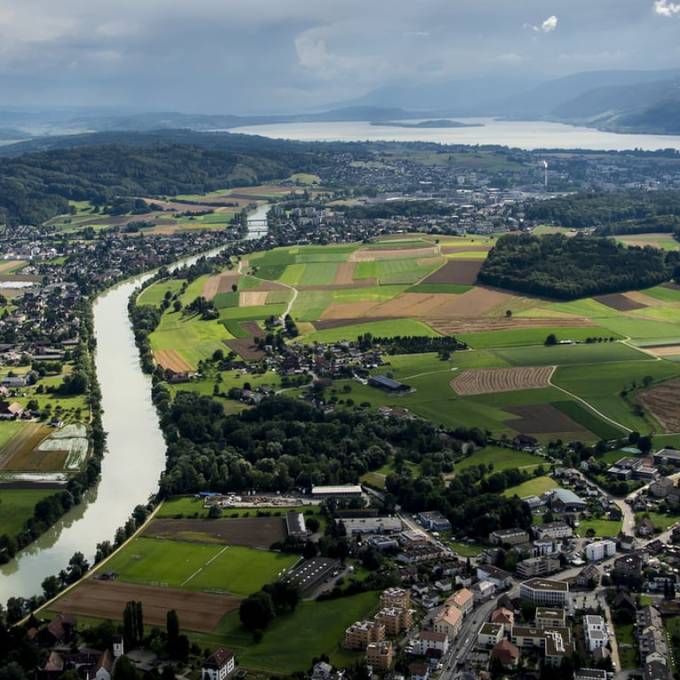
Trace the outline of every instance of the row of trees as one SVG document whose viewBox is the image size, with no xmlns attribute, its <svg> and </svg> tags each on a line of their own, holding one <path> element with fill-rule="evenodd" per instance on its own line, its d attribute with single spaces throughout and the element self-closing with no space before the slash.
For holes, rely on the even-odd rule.
<svg viewBox="0 0 680 680">
<path fill-rule="evenodd" d="M 625 233 L 626 225 L 645 224 L 652 231 L 673 231 L 673 228 L 663 229 L 664 225 L 677 225 L 680 214 L 680 193 L 673 191 L 624 190 L 609 192 L 584 192 L 532 203 L 525 207 L 526 218 L 537 221 L 545 221 L 567 227 L 578 228 L 607 227 L 609 233 Z M 623 232 L 618 231 L 620 224 Z"/>
<path fill-rule="evenodd" d="M 667 253 L 655 248 L 626 247 L 609 238 L 587 237 L 568 238 L 560 234 L 537 236 L 526 234 L 513 234 L 500 237 L 484 263 L 478 278 L 482 283 L 527 293 L 561 299 L 569 299 L 650 287 L 671 279 L 680 257 L 674 252 Z"/>
</svg>

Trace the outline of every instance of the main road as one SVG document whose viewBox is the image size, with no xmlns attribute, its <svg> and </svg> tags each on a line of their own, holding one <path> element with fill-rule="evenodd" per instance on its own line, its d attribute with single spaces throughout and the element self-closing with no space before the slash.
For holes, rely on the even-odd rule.
<svg viewBox="0 0 680 680">
<path fill-rule="evenodd" d="M 145 503 L 157 491 L 160 475 L 165 466 L 165 443 L 151 398 L 151 378 L 143 373 L 127 310 L 130 294 L 154 274 L 149 272 L 128 280 L 102 293 L 94 303 L 94 330 L 97 341 L 96 368 L 102 394 L 103 426 L 107 436 L 107 447 L 102 462 L 101 478 L 96 488 L 88 492 L 84 501 L 70 512 L 36 541 L 18 553 L 15 559 L 0 568 L 0 604 L 14 596 L 29 597 L 41 593 L 43 580 L 65 568 L 71 556 L 80 550 L 91 562 L 98 542 L 113 539 L 116 529 L 124 524 L 136 505 Z M 248 238 L 252 239 L 265 235 L 267 206 L 263 204 L 250 216 Z M 175 267 L 196 261 L 200 255 L 179 260 Z M 219 252 L 219 247 L 208 254 Z"/>
</svg>

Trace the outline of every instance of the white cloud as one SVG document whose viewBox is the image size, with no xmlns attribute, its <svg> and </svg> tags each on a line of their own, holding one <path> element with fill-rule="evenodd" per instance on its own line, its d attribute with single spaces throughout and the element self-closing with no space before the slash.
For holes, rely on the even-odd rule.
<svg viewBox="0 0 680 680">
<path fill-rule="evenodd" d="M 654 10 L 658 15 L 666 17 L 671 17 L 680 14 L 680 3 L 671 2 L 670 0 L 656 0 L 654 4 Z"/>
<path fill-rule="evenodd" d="M 546 33 L 552 32 L 556 29 L 558 24 L 558 19 L 556 15 L 552 15 L 543 22 L 541 26 L 541 30 Z"/>
<path fill-rule="evenodd" d="M 532 30 L 535 32 L 550 33 L 556 30 L 559 21 L 557 16 L 553 15 L 549 17 L 539 25 L 525 24 L 524 27 Z"/>
</svg>

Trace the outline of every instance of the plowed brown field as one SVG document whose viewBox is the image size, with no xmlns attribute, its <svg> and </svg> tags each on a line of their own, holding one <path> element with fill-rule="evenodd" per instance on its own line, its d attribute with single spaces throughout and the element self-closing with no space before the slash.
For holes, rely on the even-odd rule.
<svg viewBox="0 0 680 680">
<path fill-rule="evenodd" d="M 355 267 L 355 262 L 341 262 L 337 267 L 334 279 L 334 284 L 340 285 L 354 284 L 353 276 Z"/>
<path fill-rule="evenodd" d="M 212 594 L 161 587 L 138 585 L 116 581 L 110 582 L 88 579 L 58 600 L 51 608 L 56 612 L 116 620 L 120 621 L 127 601 L 142 601 L 145 623 L 164 627 L 168 610 L 175 610 L 184 628 L 192 631 L 209 633 L 214 630 L 224 615 L 237 609 L 240 603 L 240 598 L 224 595 Z"/>
<path fill-rule="evenodd" d="M 463 285 L 474 285 L 483 263 L 482 260 L 453 259 L 449 261 L 443 266 L 426 278 L 422 283 L 449 283 Z"/>
<path fill-rule="evenodd" d="M 0 469 L 15 470 L 62 470 L 66 456 L 65 452 L 41 452 L 34 450 L 52 431 L 49 427 L 38 423 L 26 423 L 5 445 L 0 452 Z"/>
<path fill-rule="evenodd" d="M 549 386 L 554 367 L 550 366 L 528 367 L 504 368 L 474 369 L 462 371 L 450 382 L 452 389 L 461 396 L 468 396 L 531 389 L 537 389 Z"/>
<path fill-rule="evenodd" d="M 659 422 L 662 426 L 664 432 L 669 433 L 680 432 L 680 379 L 674 379 L 665 382 L 657 386 L 642 391 L 637 394 L 637 399 Z"/>
<path fill-rule="evenodd" d="M 593 297 L 596 301 L 618 311 L 630 311 L 644 308 L 648 305 L 636 301 L 625 294 L 616 293 L 618 294 L 611 294 Z"/>
<path fill-rule="evenodd" d="M 475 317 L 451 319 L 429 317 L 425 319 L 432 328 L 443 334 L 455 334 L 516 329 L 543 328 L 576 327 L 588 327 L 593 326 L 593 322 L 587 319 L 575 317 L 571 318 L 545 318 L 513 317 L 509 318 L 501 317 Z"/>
<path fill-rule="evenodd" d="M 233 283 L 238 285 L 240 276 L 237 272 L 229 272 L 210 277 L 205 283 L 202 292 L 203 297 L 207 300 L 211 300 L 219 293 L 231 292 Z"/>
</svg>

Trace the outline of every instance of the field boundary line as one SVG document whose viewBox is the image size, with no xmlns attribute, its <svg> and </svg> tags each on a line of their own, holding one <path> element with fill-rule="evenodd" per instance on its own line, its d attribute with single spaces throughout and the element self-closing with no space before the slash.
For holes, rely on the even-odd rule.
<svg viewBox="0 0 680 680">
<path fill-rule="evenodd" d="M 46 609 L 58 600 L 64 595 L 77 587 L 92 576 L 97 571 L 114 557 L 134 539 L 137 538 L 154 518 L 164 503 L 162 500 L 149 515 L 143 524 L 127 539 L 110 554 L 101 561 L 93 566 L 77 581 L 69 585 L 61 591 L 54 597 L 48 600 L 13 625 L 14 626 L 24 625 L 31 617 L 44 609 Z"/>
<path fill-rule="evenodd" d="M 284 287 L 292 291 L 293 293 L 293 297 L 288 303 L 287 307 L 281 315 L 280 318 L 282 320 L 291 313 L 292 308 L 299 294 L 298 289 L 286 283 L 281 282 L 280 280 L 276 280 L 275 283 Z M 251 277 L 257 279 L 258 281 L 269 282 L 270 280 L 261 278 L 252 274 L 250 274 Z M 242 274 L 242 268 L 243 260 L 239 260 L 238 274 Z"/>
<path fill-rule="evenodd" d="M 437 371 L 433 371 L 425 372 L 418 374 L 407 376 L 405 376 L 401 379 L 406 380 L 415 379 L 429 375 L 444 373 L 454 372 L 459 370 L 459 367 L 452 367 L 448 369 L 444 369 Z"/>
<path fill-rule="evenodd" d="M 184 586 L 203 570 L 203 569 L 209 565 L 227 550 L 229 546 L 224 546 L 221 550 L 212 557 L 204 564 L 188 577 L 180 584 L 180 588 Z"/>
<path fill-rule="evenodd" d="M 603 419 L 628 433 L 632 432 L 632 430 L 601 412 L 584 399 L 554 383 L 551 376 L 549 380 L 549 384 L 560 391 L 584 405 L 591 411 Z"/>
</svg>

